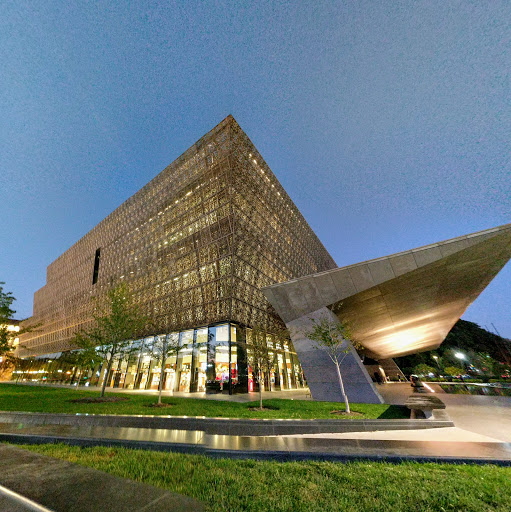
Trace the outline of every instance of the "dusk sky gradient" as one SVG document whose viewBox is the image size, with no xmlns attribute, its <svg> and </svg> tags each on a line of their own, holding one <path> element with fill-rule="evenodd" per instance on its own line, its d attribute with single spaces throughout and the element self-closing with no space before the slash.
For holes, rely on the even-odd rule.
<svg viewBox="0 0 511 512">
<path fill-rule="evenodd" d="M 233 114 L 340 267 L 511 222 L 511 1 L 480 1 L 220 2 L 104 2 L 3 0 L 0 7 L 0 174 L 1 180 L 0 279 L 16 297 L 17 319 L 32 315 L 33 292 L 45 284 L 46 266 L 228 115 Z M 511 266 L 507 265 L 463 317 L 488 328 L 492 322 L 502 334 L 511 338 Z"/>
</svg>

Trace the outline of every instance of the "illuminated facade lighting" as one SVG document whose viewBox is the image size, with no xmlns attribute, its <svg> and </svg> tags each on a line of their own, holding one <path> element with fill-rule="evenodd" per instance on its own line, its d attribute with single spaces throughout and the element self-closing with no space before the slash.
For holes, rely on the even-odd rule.
<svg viewBox="0 0 511 512">
<path fill-rule="evenodd" d="M 72 349 L 71 340 L 75 332 L 92 325 L 93 297 L 103 299 L 110 288 L 122 281 L 127 283 L 143 313 L 151 317 L 153 330 L 143 334 L 148 336 L 174 332 L 190 340 L 194 350 L 182 350 L 176 360 L 167 362 L 167 373 L 175 372 L 173 385 L 175 390 L 205 391 L 207 381 L 228 381 L 221 391 L 247 390 L 249 374 L 245 355 L 238 350 L 250 326 L 265 325 L 269 330 L 282 328 L 284 324 L 261 292 L 261 287 L 336 267 L 335 263 L 248 138 L 230 115 L 143 188 L 113 212 L 48 267 L 46 285 L 35 293 L 33 317 L 26 324 L 42 324 L 38 330 L 23 336 L 22 357 L 59 353 Z M 275 387 L 285 389 L 298 386 L 299 363 L 290 344 L 286 349 L 276 349 L 275 366 L 267 376 Z M 148 367 L 144 379 L 134 376 L 140 369 L 137 361 L 119 362 L 120 376 L 108 376 L 110 386 L 152 387 L 152 367 Z M 206 375 L 205 366 L 208 360 L 216 370 L 216 376 Z M 254 162 L 261 172 L 253 173 Z"/>
</svg>

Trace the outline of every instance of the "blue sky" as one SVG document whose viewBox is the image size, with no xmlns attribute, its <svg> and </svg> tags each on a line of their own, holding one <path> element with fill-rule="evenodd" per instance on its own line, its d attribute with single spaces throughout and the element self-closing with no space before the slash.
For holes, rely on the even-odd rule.
<svg viewBox="0 0 511 512">
<path fill-rule="evenodd" d="M 511 3 L 506 1 L 348 2 L 155 2 L 3 1 L 0 10 L 0 176 L 1 180 L 0 277 L 17 298 L 18 318 L 31 315 L 33 292 L 45 283 L 46 266 L 228 114 L 234 115 L 339 265 L 341 266 L 511 222 Z M 494 323 L 502 334 L 511 338 L 511 264 L 503 270 L 463 317 L 485 326 Z"/>
</svg>

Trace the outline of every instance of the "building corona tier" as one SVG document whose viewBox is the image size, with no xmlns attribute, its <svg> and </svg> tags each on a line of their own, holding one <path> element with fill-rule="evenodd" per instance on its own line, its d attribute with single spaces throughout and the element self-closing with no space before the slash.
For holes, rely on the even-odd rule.
<svg viewBox="0 0 511 512">
<path fill-rule="evenodd" d="M 35 293 L 33 315 L 28 324 L 42 324 L 37 330 L 22 337 L 20 352 L 21 357 L 47 355 L 52 362 L 59 353 L 73 348 L 70 342 L 76 330 L 91 327 L 93 297 L 104 296 L 112 286 L 126 281 L 142 312 L 150 316 L 157 331 L 147 332 L 147 336 L 178 331 L 188 347 L 166 362 L 166 388 L 178 391 L 205 391 L 207 387 L 235 392 L 252 389 L 242 344 L 247 326 L 265 326 L 270 331 L 285 326 L 261 292 L 264 286 L 336 267 L 335 263 L 254 146 L 230 115 L 197 142 L 162 172 L 96 226 L 48 267 L 46 285 Z M 119 361 L 109 378 L 109 385 L 131 388 L 155 387 L 158 382 L 160 369 L 148 354 L 128 361 Z M 271 348 L 275 351 L 275 366 L 268 378 L 275 388 L 289 389 L 304 386 L 299 362 L 289 345 Z"/>
<path fill-rule="evenodd" d="M 106 377 L 108 386 L 132 389 L 156 389 L 164 370 L 164 389 L 173 391 L 238 393 L 252 391 L 257 386 L 247 359 L 251 328 L 264 326 L 271 333 L 288 326 L 292 341 L 267 340 L 273 366 L 265 371 L 265 389 L 296 389 L 306 386 L 304 374 L 314 399 L 339 400 L 335 372 L 306 336 L 312 318 L 326 315 L 334 321 L 347 319 L 369 362 L 398 374 L 391 357 L 438 347 L 457 319 L 511 257 L 511 225 L 340 269 L 326 250 L 239 125 L 230 115 L 47 267 L 47 284 L 35 293 L 33 315 L 23 326 L 38 325 L 37 329 L 21 336 L 17 354 L 34 362 L 30 368 L 22 370 L 30 380 L 74 379 L 75 368 L 55 359 L 74 348 L 70 340 L 79 329 L 92 327 L 93 298 L 104 298 L 111 288 L 125 281 L 141 311 L 151 318 L 152 330 L 132 343 L 140 349 L 116 360 L 109 375 L 97 368 L 89 382 L 100 384 Z M 381 402 L 368 372 L 375 369 L 364 365 L 354 349 L 344 366 L 349 396 L 352 401 Z M 151 357 L 151 341 L 155 335 L 179 333 L 181 350 L 160 365 Z"/>
</svg>

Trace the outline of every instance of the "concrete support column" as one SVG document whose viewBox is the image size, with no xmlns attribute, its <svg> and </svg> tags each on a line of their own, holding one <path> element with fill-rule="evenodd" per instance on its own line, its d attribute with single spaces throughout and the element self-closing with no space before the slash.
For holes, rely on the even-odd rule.
<svg viewBox="0 0 511 512">
<path fill-rule="evenodd" d="M 338 319 L 328 308 L 324 307 L 287 323 L 293 344 L 298 356 L 310 390 L 314 400 L 325 401 L 342 402 L 343 398 L 340 390 L 335 366 L 325 351 L 315 347 L 315 343 L 304 334 L 313 329 L 313 321 L 325 317 L 334 323 L 339 323 Z M 350 345 L 351 351 L 344 360 L 341 366 L 341 371 L 346 393 L 350 402 L 357 403 L 384 403 L 383 399 L 378 392 L 355 349 Z"/>
</svg>

